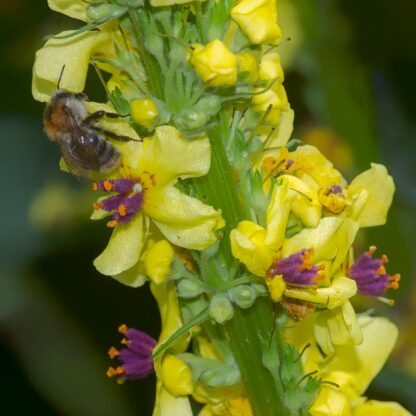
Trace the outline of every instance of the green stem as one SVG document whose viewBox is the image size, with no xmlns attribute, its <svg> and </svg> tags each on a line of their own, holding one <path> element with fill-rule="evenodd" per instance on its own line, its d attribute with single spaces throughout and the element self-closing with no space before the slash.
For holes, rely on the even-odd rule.
<svg viewBox="0 0 416 416">
<path fill-rule="evenodd" d="M 262 363 L 263 353 L 269 344 L 272 334 L 274 312 L 270 300 L 265 298 L 259 298 L 251 308 L 244 310 L 235 307 L 233 319 L 223 325 L 231 348 L 241 373 L 243 382 L 255 416 L 285 416 L 291 414 L 285 409 L 280 393 L 283 389 L 281 385 L 277 386 L 278 378 L 274 378 Z M 240 202 L 237 190 L 237 182 L 233 179 L 232 168 L 229 162 L 224 148 L 230 131 L 230 122 L 229 111 L 223 111 L 220 116 L 219 125 L 209 131 L 212 155 L 211 167 L 208 175 L 194 180 L 194 185 L 200 196 L 210 204 L 221 210 L 226 223 L 223 236 L 218 253 L 210 262 L 210 266 L 219 270 L 217 262 L 223 260 L 230 275 L 235 268 L 236 261 L 232 256 L 229 237 L 230 232 L 242 220 L 248 218 L 248 214 Z M 221 282 L 212 282 L 217 289 Z M 222 279 L 227 281 L 227 275 Z"/>
</svg>

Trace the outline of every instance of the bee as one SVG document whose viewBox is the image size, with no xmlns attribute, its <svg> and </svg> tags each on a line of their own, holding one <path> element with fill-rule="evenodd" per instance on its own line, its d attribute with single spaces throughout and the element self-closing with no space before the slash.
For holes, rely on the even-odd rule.
<svg viewBox="0 0 416 416">
<path fill-rule="evenodd" d="M 101 111 L 88 114 L 85 102 L 89 99 L 84 93 L 73 93 L 59 88 L 65 65 L 63 66 L 57 85 L 57 89 L 45 109 L 43 119 L 44 129 L 48 137 L 58 145 L 66 165 L 70 173 L 77 178 L 89 179 L 93 173 L 109 173 L 118 167 L 121 162 L 121 156 L 117 149 L 104 137 L 107 137 L 122 142 L 133 140 L 129 137 L 115 134 L 96 125 L 99 120 L 104 117 L 114 118 L 123 117 L 118 114 Z"/>
</svg>

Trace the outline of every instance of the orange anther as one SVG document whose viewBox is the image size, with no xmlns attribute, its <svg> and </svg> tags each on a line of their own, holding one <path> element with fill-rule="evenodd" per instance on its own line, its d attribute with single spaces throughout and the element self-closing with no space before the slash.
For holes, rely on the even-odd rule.
<svg viewBox="0 0 416 416">
<path fill-rule="evenodd" d="M 126 216 L 127 212 L 126 211 L 127 209 L 126 205 L 122 204 L 121 203 L 118 207 L 118 211 L 121 216 Z"/>
<path fill-rule="evenodd" d="M 394 275 L 389 277 L 389 281 L 392 281 L 399 282 L 401 278 L 401 275 L 400 274 L 396 274 Z"/>
<path fill-rule="evenodd" d="M 111 359 L 113 359 L 119 355 L 119 351 L 114 347 L 113 346 L 109 349 L 108 354 Z"/>
<path fill-rule="evenodd" d="M 103 184 L 103 186 L 106 191 L 110 191 L 112 190 L 114 185 L 109 180 L 105 180 Z"/>
<path fill-rule="evenodd" d="M 389 261 L 387 256 L 384 254 L 383 254 L 380 259 L 383 263 L 387 263 Z"/>
<path fill-rule="evenodd" d="M 123 334 L 125 334 L 128 330 L 128 329 L 127 325 L 123 324 L 122 324 L 118 327 L 118 331 Z"/>
<path fill-rule="evenodd" d="M 375 272 L 379 275 L 385 275 L 387 274 L 386 270 L 384 266 L 380 266 L 378 270 Z"/>
<path fill-rule="evenodd" d="M 372 255 L 377 249 L 377 247 L 373 245 L 374 246 L 370 246 L 368 252 L 369 255 Z"/>
<path fill-rule="evenodd" d="M 98 190 L 98 184 L 95 182 L 93 182 L 92 185 L 92 190 Z"/>
<path fill-rule="evenodd" d="M 95 202 L 93 203 L 93 207 L 96 211 L 97 210 L 102 208 L 102 205 L 99 203 Z"/>
<path fill-rule="evenodd" d="M 108 221 L 106 225 L 108 226 L 106 227 L 112 228 L 116 227 L 118 224 L 119 223 L 115 220 L 112 220 Z"/>
<path fill-rule="evenodd" d="M 125 338 L 124 337 L 121 341 L 121 344 L 126 345 L 130 344 L 129 343 L 129 340 Z"/>
<path fill-rule="evenodd" d="M 124 374 L 125 370 L 121 367 L 113 368 L 114 367 L 109 367 L 106 373 L 106 374 L 108 377 L 112 377 L 116 375 L 119 375 Z"/>
</svg>

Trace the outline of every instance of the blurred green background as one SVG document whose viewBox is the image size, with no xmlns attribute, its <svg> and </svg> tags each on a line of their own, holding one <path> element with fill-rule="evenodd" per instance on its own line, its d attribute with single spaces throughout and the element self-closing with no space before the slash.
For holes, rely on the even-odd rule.
<svg viewBox="0 0 416 416">
<path fill-rule="evenodd" d="M 101 223 L 88 221 L 92 197 L 87 185 L 79 183 L 58 170 L 59 152 L 42 131 L 42 105 L 31 98 L 31 72 L 35 51 L 42 46 L 42 37 L 79 24 L 49 10 L 45 1 L 0 0 L 0 49 L 2 58 L 1 71 L 0 131 L 3 144 L 0 168 L 2 181 L 0 251 L 0 346 L 2 414 L 67 415 L 71 416 L 150 415 L 154 397 L 154 378 L 120 385 L 106 378 L 105 371 L 110 362 L 106 355 L 107 348 L 120 342 L 117 326 L 122 323 L 142 328 L 154 336 L 158 333 L 159 318 L 156 306 L 147 289 L 132 290 L 100 275 L 92 267 L 92 260 L 105 246 L 110 231 Z M 416 4 L 414 0 L 380 1 L 340 0 L 281 0 L 280 5 L 280 22 L 290 39 L 281 48 L 286 70 L 286 87 L 291 104 L 296 113 L 295 137 L 317 145 L 350 178 L 376 161 L 386 164 L 396 182 L 397 190 L 387 226 L 368 230 L 358 238 L 357 246 L 363 250 L 373 243 L 390 258 L 389 271 L 402 273 L 401 289 L 393 294 L 397 301 L 393 309 L 378 303 L 357 302 L 360 309 L 375 308 L 375 313 L 387 315 L 401 328 L 400 340 L 390 362 L 374 382 L 368 394 L 374 398 L 399 401 L 416 414 L 416 257 L 414 238 L 416 231 L 416 143 L 415 139 L 416 123 Z M 92 71 L 86 91 L 95 102 L 105 98 Z"/>
</svg>

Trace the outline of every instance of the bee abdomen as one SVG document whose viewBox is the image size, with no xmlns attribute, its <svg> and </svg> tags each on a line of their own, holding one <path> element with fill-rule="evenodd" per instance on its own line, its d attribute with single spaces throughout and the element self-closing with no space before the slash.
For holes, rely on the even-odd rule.
<svg viewBox="0 0 416 416">
<path fill-rule="evenodd" d="M 113 170 L 120 165 L 121 160 L 121 156 L 117 149 L 109 142 L 101 137 L 97 136 L 99 140 L 98 141 L 96 149 L 97 149 L 97 156 L 99 164 L 99 171 L 104 173 L 109 172 Z"/>
</svg>

